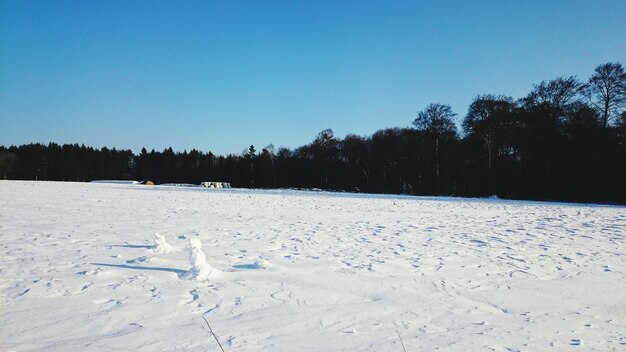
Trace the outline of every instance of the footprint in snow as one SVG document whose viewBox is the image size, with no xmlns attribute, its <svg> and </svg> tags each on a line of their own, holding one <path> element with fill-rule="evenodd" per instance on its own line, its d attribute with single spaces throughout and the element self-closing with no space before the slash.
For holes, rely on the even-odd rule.
<svg viewBox="0 0 626 352">
<path fill-rule="evenodd" d="M 570 345 L 575 346 L 580 346 L 584 345 L 582 339 L 571 339 L 570 341 Z"/>
<path fill-rule="evenodd" d="M 151 259 L 150 257 L 146 256 L 142 256 L 134 259 L 128 260 L 126 260 L 126 263 L 130 264 L 139 263 L 150 263 Z"/>
<path fill-rule="evenodd" d="M 192 302 L 198 299 L 200 295 L 198 289 L 196 288 L 194 289 L 189 291 L 190 296 L 191 294 Z"/>
<path fill-rule="evenodd" d="M 197 287 L 193 289 L 188 291 L 187 294 L 184 294 L 181 299 L 180 304 L 190 304 L 196 302 L 200 297 L 200 293 Z"/>
<path fill-rule="evenodd" d="M 153 287 L 150 289 L 150 293 L 148 295 L 153 298 L 159 298 L 160 296 L 161 291 L 156 288 L 157 287 Z"/>
</svg>

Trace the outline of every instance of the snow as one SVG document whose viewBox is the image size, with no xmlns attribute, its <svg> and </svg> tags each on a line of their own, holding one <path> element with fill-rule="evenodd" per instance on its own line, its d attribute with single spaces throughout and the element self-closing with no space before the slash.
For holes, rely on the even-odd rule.
<svg viewBox="0 0 626 352">
<path fill-rule="evenodd" d="M 206 317 L 226 351 L 402 351 L 402 342 L 408 351 L 570 351 L 626 350 L 626 207 L 617 206 L 478 199 L 341 194 L 317 192 L 156 187 L 122 184 L 0 181 L 0 350 L 160 351 L 185 350 L 220 351 L 202 316 Z M 160 241 L 176 250 L 157 251 Z"/>
<path fill-rule="evenodd" d="M 189 240 L 190 248 L 190 259 L 192 267 L 189 270 L 184 277 L 194 280 L 201 281 L 207 280 L 211 272 L 212 268 L 207 262 L 206 256 L 202 249 L 202 244 L 199 238 L 193 238 Z"/>
<path fill-rule="evenodd" d="M 173 253 L 177 251 L 177 249 L 169 244 L 167 242 L 165 236 L 160 234 L 157 231 L 154 235 L 154 244 L 152 248 L 152 252 L 159 254 L 164 254 Z"/>
<path fill-rule="evenodd" d="M 131 180 L 93 180 L 95 181 L 91 181 L 91 183 L 96 183 L 115 184 L 137 184 L 141 183 L 139 181 Z"/>
</svg>

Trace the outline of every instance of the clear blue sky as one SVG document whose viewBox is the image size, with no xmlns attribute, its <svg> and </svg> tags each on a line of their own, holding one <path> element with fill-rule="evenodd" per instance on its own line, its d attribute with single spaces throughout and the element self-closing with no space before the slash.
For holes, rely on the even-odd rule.
<svg viewBox="0 0 626 352">
<path fill-rule="evenodd" d="M 433 101 L 450 104 L 460 120 L 476 94 L 493 93 L 522 97 L 539 81 L 572 74 L 587 80 L 596 65 L 611 61 L 626 63 L 626 1 L 525 1 L 339 1 L 131 1 L 93 0 L 62 1 L 0 0 L 0 146 L 33 142 L 81 143 L 97 147 L 162 149 L 171 145 L 177 151 L 196 149 L 222 154 L 239 152 L 252 143 L 259 149 L 267 145 L 294 147 L 310 142 L 320 130 L 331 127 L 340 138 L 349 133 L 368 135 L 383 127 L 408 127 L 418 111 Z"/>
</svg>

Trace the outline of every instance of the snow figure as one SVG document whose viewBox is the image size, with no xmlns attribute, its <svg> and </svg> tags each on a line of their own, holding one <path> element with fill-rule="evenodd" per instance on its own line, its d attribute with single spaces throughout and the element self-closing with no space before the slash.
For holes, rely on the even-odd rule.
<svg viewBox="0 0 626 352">
<path fill-rule="evenodd" d="M 194 279 L 198 281 L 202 281 L 207 279 L 212 269 L 210 265 L 206 262 L 206 256 L 202 250 L 202 245 L 201 241 L 197 238 L 190 239 L 191 252 L 190 259 L 192 266 L 187 273 L 186 277 L 190 279 Z"/>
<path fill-rule="evenodd" d="M 162 254 L 172 253 L 176 251 L 176 249 L 167 243 L 164 235 L 160 235 L 157 231 L 154 236 L 154 242 L 155 244 L 153 245 L 151 250 L 155 253 Z"/>
</svg>

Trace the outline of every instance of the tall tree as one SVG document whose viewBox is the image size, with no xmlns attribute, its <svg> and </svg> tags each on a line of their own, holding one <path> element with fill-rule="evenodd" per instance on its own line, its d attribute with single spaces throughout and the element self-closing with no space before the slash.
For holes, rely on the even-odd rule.
<svg viewBox="0 0 626 352">
<path fill-rule="evenodd" d="M 312 143 L 311 148 L 314 158 L 317 158 L 322 164 L 322 172 L 323 172 L 321 180 L 324 187 L 328 187 L 331 168 L 338 157 L 338 141 L 335 137 L 332 129 L 329 128 L 319 132 L 316 138 Z"/>
<path fill-rule="evenodd" d="M 373 134 L 371 140 L 371 147 L 373 163 L 381 177 L 381 182 L 378 183 L 377 190 L 382 191 L 393 189 L 397 192 L 400 188 L 399 178 L 398 180 L 399 173 L 398 169 L 401 151 L 400 141 L 401 137 L 401 130 L 398 128 L 386 128 L 378 131 Z"/>
<path fill-rule="evenodd" d="M 370 166 L 368 161 L 369 157 L 369 146 L 370 142 L 367 138 L 352 134 L 348 134 L 341 143 L 341 156 L 344 162 L 346 162 L 350 173 L 348 183 L 350 190 L 362 190 L 369 185 L 370 170 Z"/>
<path fill-rule="evenodd" d="M 263 160 L 269 160 L 269 161 L 271 168 L 271 177 L 272 181 L 271 184 L 272 188 L 277 186 L 276 175 L 275 162 L 274 164 L 275 154 L 275 148 L 273 144 L 269 144 L 269 145 L 265 147 L 262 151 L 261 156 Z"/>
<path fill-rule="evenodd" d="M 9 175 L 13 172 L 18 159 L 16 155 L 5 148 L 0 146 L 0 179 L 6 179 L 8 175 Z"/>
<path fill-rule="evenodd" d="M 606 129 L 612 119 L 617 118 L 626 104 L 626 74 L 623 67 L 620 63 L 606 63 L 595 68 L 595 72 L 584 86 L 582 90 L 584 94 L 598 111 L 600 115 L 602 128 Z"/>
<path fill-rule="evenodd" d="M 600 152 L 601 173 L 607 173 L 608 162 L 607 157 L 609 146 L 607 145 L 608 133 L 608 128 L 611 122 L 619 116 L 626 105 L 626 74 L 623 67 L 620 63 L 607 63 L 596 67 L 594 73 L 589 79 L 586 85 L 582 87 L 583 94 L 587 97 L 594 108 L 599 112 L 601 125 L 602 129 L 601 133 Z M 602 193 L 607 194 L 609 191 L 606 184 L 602 182 Z"/>
<path fill-rule="evenodd" d="M 548 81 L 543 81 L 539 84 L 535 84 L 533 90 L 524 100 L 525 105 L 529 106 L 543 106 L 550 109 L 551 117 L 555 118 L 559 118 L 566 106 L 572 102 L 580 90 L 581 84 L 574 76 L 572 76 L 565 78 L 561 77 Z"/>
<path fill-rule="evenodd" d="M 557 172 L 557 165 L 560 161 L 558 154 L 561 125 L 580 91 L 580 82 L 572 76 L 567 78 L 559 77 L 549 81 L 543 81 L 539 84 L 535 84 L 532 91 L 520 101 L 520 107 L 519 122 L 522 127 L 519 140 L 522 157 L 521 161 L 523 178 L 522 183 L 524 190 L 533 196 L 540 195 L 552 197 L 551 192 L 555 192 L 560 182 Z"/>
<path fill-rule="evenodd" d="M 431 103 L 423 110 L 418 112 L 418 117 L 412 122 L 418 131 L 423 131 L 432 137 L 434 141 L 435 157 L 435 169 L 436 189 L 438 194 L 441 193 L 441 174 L 440 141 L 450 138 L 456 138 L 457 134 L 456 127 L 453 120 L 455 115 L 449 105 L 445 105 L 438 103 Z"/>
<path fill-rule="evenodd" d="M 483 142 L 486 148 L 487 160 L 488 187 L 490 194 L 495 194 L 494 183 L 494 152 L 497 148 L 498 139 L 502 138 L 503 125 L 508 116 L 512 114 L 516 107 L 513 98 L 505 96 L 485 95 L 476 97 L 469 107 L 468 112 L 463 122 L 463 126 L 468 137 L 470 138 L 475 137 Z"/>
</svg>

